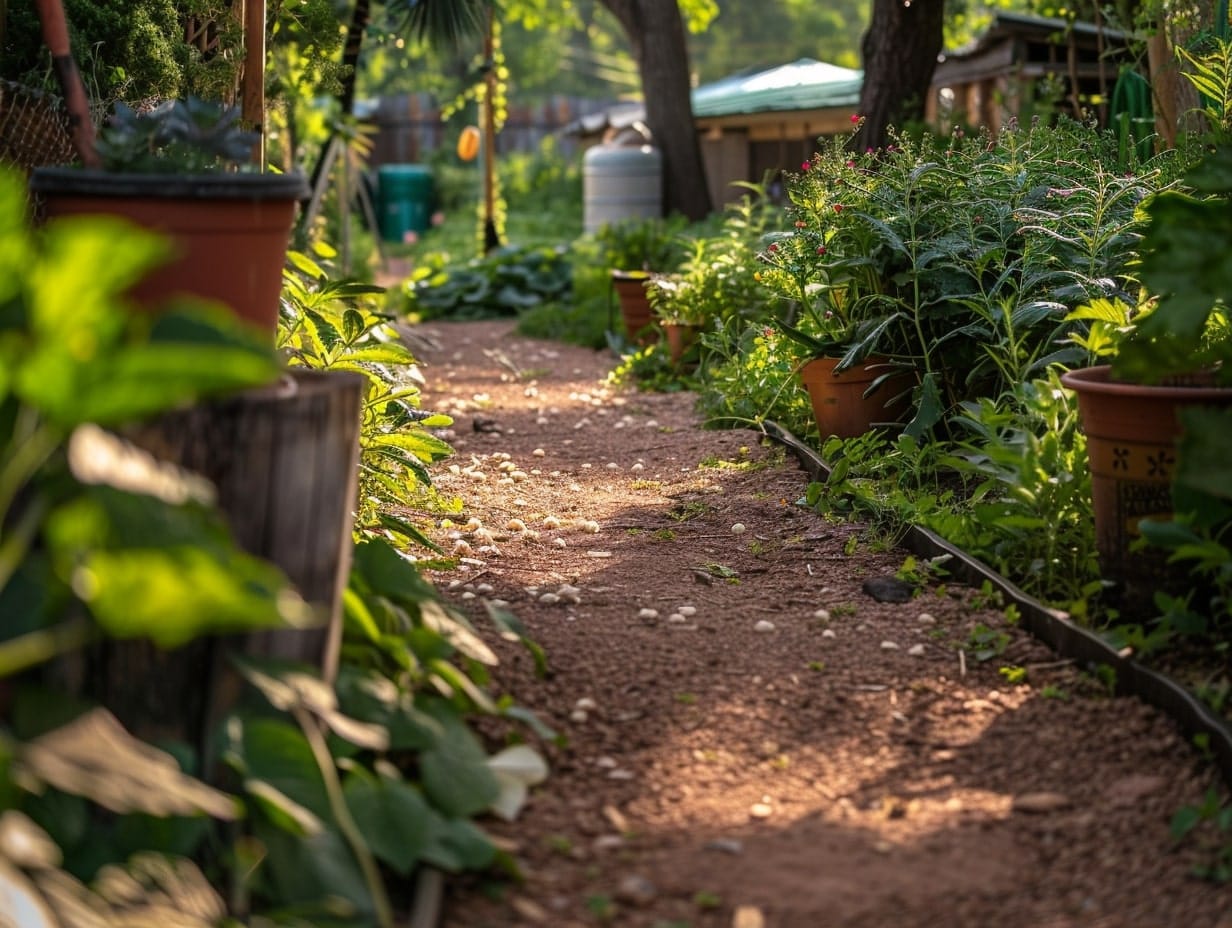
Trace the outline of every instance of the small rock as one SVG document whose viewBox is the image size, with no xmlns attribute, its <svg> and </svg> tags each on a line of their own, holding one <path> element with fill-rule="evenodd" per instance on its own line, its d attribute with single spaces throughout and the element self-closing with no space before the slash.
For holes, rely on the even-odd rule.
<svg viewBox="0 0 1232 928">
<path fill-rule="evenodd" d="M 831 613 L 826 608 L 818 608 L 813 614 L 813 618 L 822 622 L 828 622 L 831 618 Z"/>
<path fill-rule="evenodd" d="M 630 831 L 628 820 L 622 812 L 616 806 L 608 804 L 604 806 L 602 810 L 603 814 L 617 831 L 623 834 Z"/>
<path fill-rule="evenodd" d="M 579 709 L 575 709 L 570 714 L 570 720 L 578 724 L 586 722 L 588 718 L 588 714 L 585 710 Z"/>
<path fill-rule="evenodd" d="M 537 448 L 532 451 L 532 456 L 541 458 L 544 457 L 546 453 L 543 448 Z"/>
<path fill-rule="evenodd" d="M 591 846 L 597 851 L 604 851 L 617 850 L 623 848 L 626 843 L 625 839 L 619 835 L 603 835 L 594 839 Z"/>
<path fill-rule="evenodd" d="M 911 600 L 915 591 L 914 585 L 892 576 L 884 576 L 871 578 L 865 581 L 862 586 L 863 592 L 879 602 L 886 603 L 905 603 Z"/>
<path fill-rule="evenodd" d="M 622 878 L 616 891 L 617 898 L 623 901 L 637 905 L 648 905 L 658 897 L 658 891 L 654 884 L 644 876 L 633 874 Z"/>
<path fill-rule="evenodd" d="M 703 849 L 716 851 L 732 855 L 737 856 L 743 853 L 743 844 L 739 839 L 729 838 L 718 838 L 707 842 Z"/>
<path fill-rule="evenodd" d="M 754 627 L 754 631 L 761 633 L 766 633 L 774 631 L 776 627 L 773 622 L 766 620 L 759 620 Z"/>
<path fill-rule="evenodd" d="M 912 656 L 923 656 L 925 653 L 925 645 L 921 644 L 917 644 L 910 647 L 907 651 L 908 654 Z"/>
<path fill-rule="evenodd" d="M 836 634 L 834 630 L 830 629 L 826 629 L 822 631 L 821 636 L 824 638 L 832 639 L 836 638 Z"/>
<path fill-rule="evenodd" d="M 770 817 L 773 813 L 772 807 L 767 803 L 759 803 L 752 804 L 749 810 L 749 815 L 755 819 L 765 819 Z"/>
<path fill-rule="evenodd" d="M 587 697 L 581 697 L 575 703 L 575 708 L 590 711 L 597 708 L 597 704 L 594 699 Z"/>
<path fill-rule="evenodd" d="M 676 612 L 668 615 L 667 620 L 669 623 L 678 624 L 686 623 L 687 619 L 683 614 Z"/>
<path fill-rule="evenodd" d="M 652 620 L 658 618 L 659 614 L 658 611 L 652 608 L 643 608 L 638 611 L 637 618 L 644 620 Z"/>
<path fill-rule="evenodd" d="M 631 772 L 622 768 L 616 768 L 609 771 L 607 775 L 608 778 L 614 780 L 627 781 L 635 779 L 635 775 Z"/>
<path fill-rule="evenodd" d="M 538 599 L 539 602 L 545 604 L 556 604 L 561 602 L 561 597 L 557 594 L 548 592 L 540 595 Z"/>
<path fill-rule="evenodd" d="M 765 917 L 761 910 L 754 906 L 742 905 L 734 909 L 731 928 L 765 928 L 766 922 Z"/>
<path fill-rule="evenodd" d="M 565 548 L 568 546 L 568 542 L 563 537 L 557 537 L 552 542 L 555 547 L 561 548 Z"/>
<path fill-rule="evenodd" d="M 1041 792 L 1025 793 L 1014 797 L 1012 801 L 1012 809 L 1016 811 L 1037 814 L 1042 814 L 1057 811 L 1069 807 L 1071 803 L 1069 798 L 1061 793 L 1042 791 Z"/>
<path fill-rule="evenodd" d="M 921 612 L 917 617 L 917 621 L 921 624 L 928 625 L 932 625 L 936 623 L 935 617 L 929 613 L 925 612 Z"/>
<path fill-rule="evenodd" d="M 734 534 L 743 534 L 746 530 L 746 526 L 742 523 L 736 523 L 731 526 L 731 532 Z"/>
<path fill-rule="evenodd" d="M 686 617 L 691 617 L 695 615 L 697 610 L 693 605 L 682 605 L 676 610 L 677 614 Z"/>
<path fill-rule="evenodd" d="M 547 910 L 532 900 L 520 896 L 516 896 L 510 899 L 510 905 L 523 920 L 538 924 L 543 924 L 549 922 L 550 916 Z"/>
<path fill-rule="evenodd" d="M 1109 803 L 1116 808 L 1136 806 L 1141 800 L 1163 788 L 1167 783 L 1162 777 L 1143 774 L 1132 774 L 1115 780 L 1108 785 L 1105 796 Z"/>
<path fill-rule="evenodd" d="M 899 645 L 893 641 L 887 640 L 883 640 L 880 644 L 880 649 L 888 651 L 899 650 Z"/>
<path fill-rule="evenodd" d="M 595 760 L 595 765 L 604 769 L 613 769 L 617 767 L 617 762 L 612 758 L 608 756 L 602 756 Z"/>
</svg>

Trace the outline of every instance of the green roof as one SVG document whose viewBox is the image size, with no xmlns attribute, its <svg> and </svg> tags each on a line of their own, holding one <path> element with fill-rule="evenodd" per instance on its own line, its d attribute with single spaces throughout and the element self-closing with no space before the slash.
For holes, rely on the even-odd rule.
<svg viewBox="0 0 1232 928">
<path fill-rule="evenodd" d="M 791 63 L 768 69 L 743 72 L 697 88 L 691 93 L 694 117 L 711 117 L 762 112 L 807 110 L 823 108 L 855 107 L 858 103 L 863 77 L 863 71 L 849 69 L 811 59 L 803 58 Z"/>
</svg>

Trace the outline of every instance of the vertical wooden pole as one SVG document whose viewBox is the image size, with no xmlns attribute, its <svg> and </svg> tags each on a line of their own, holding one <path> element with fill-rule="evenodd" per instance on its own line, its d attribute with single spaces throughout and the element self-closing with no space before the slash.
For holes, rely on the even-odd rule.
<svg viewBox="0 0 1232 928">
<path fill-rule="evenodd" d="M 482 119 L 483 123 L 483 140 L 484 252 L 488 253 L 500 245 L 495 223 L 495 130 L 494 99 L 497 83 L 494 55 L 493 9 L 490 5 L 487 12 L 487 25 L 484 42 L 485 88 Z"/>
<path fill-rule="evenodd" d="M 266 52 L 265 30 L 266 10 L 265 0 L 242 0 L 242 19 L 245 55 L 241 79 L 241 114 L 244 121 L 258 130 L 259 136 L 253 152 L 253 162 L 263 169 L 265 164 L 264 83 L 264 71 Z"/>
</svg>

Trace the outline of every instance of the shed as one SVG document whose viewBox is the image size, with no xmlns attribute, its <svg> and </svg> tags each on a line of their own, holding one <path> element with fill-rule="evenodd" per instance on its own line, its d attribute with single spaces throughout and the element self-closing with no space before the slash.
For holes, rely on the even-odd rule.
<svg viewBox="0 0 1232 928">
<path fill-rule="evenodd" d="M 864 73 L 811 59 L 802 59 L 775 67 L 744 71 L 693 90 L 693 112 L 700 137 L 711 196 L 715 204 L 738 199 L 743 192 L 731 186 L 734 181 L 755 180 L 783 170 L 798 170 L 801 163 L 813 154 L 818 136 L 841 133 L 849 129 L 858 104 Z"/>
<path fill-rule="evenodd" d="M 1098 24 L 1002 12 L 995 15 L 988 29 L 967 47 L 943 54 L 935 71 L 926 108 L 926 121 L 942 128 L 960 123 L 997 129 L 1011 116 L 1029 113 L 1037 100 L 1047 95 L 1046 86 L 1052 83 L 1059 107 L 1075 117 L 1091 112 L 1107 125 L 1109 104 L 1121 67 L 1135 64 L 1128 46 L 1130 34 Z"/>
</svg>

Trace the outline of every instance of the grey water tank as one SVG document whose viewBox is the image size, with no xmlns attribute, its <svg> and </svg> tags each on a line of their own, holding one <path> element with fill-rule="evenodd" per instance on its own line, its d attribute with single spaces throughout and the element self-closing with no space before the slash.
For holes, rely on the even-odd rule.
<svg viewBox="0 0 1232 928">
<path fill-rule="evenodd" d="M 648 144 L 634 144 L 607 143 L 590 148 L 583 157 L 584 230 L 591 234 L 601 226 L 635 218 L 654 218 L 662 216 L 662 156 L 658 149 Z"/>
</svg>

